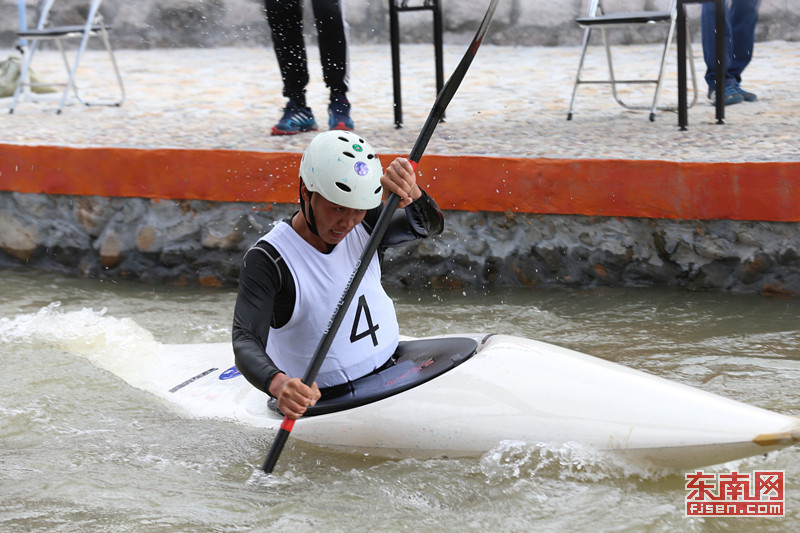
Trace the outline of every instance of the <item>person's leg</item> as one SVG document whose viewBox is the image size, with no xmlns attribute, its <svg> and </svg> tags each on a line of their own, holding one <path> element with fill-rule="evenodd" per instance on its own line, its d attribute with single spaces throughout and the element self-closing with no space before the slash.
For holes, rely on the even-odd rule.
<svg viewBox="0 0 800 533">
<path fill-rule="evenodd" d="M 281 119 L 272 129 L 271 135 L 287 135 L 318 130 L 311 108 L 307 107 L 305 93 L 309 78 L 306 50 L 303 34 L 303 0 L 265 0 L 267 20 L 272 32 L 273 45 L 281 74 L 283 86 L 283 95 L 289 99 Z"/>
<path fill-rule="evenodd" d="M 321 63 L 324 81 L 331 93 L 344 93 L 348 92 L 349 70 L 348 58 L 349 48 L 349 26 L 345 20 L 344 5 L 341 0 L 312 0 L 312 4 L 317 31 Z"/>
<path fill-rule="evenodd" d="M 729 22 L 733 38 L 732 49 L 728 70 L 729 76 L 735 79 L 737 83 L 741 82 L 742 73 L 752 59 L 755 37 L 755 30 L 758 19 L 758 11 L 760 0 L 732 0 L 729 16 Z"/>
<path fill-rule="evenodd" d="M 703 53 L 706 67 L 705 79 L 711 92 L 715 89 L 716 85 L 715 75 L 716 65 L 716 3 L 703 3 L 701 13 L 701 26 Z M 725 29 L 726 47 L 725 61 L 726 68 L 726 72 L 730 70 L 731 58 L 733 52 L 732 35 L 732 31 L 730 21 L 730 11 L 725 0 L 723 4 L 725 8 L 725 17 L 726 25 Z"/>
<path fill-rule="evenodd" d="M 306 107 L 305 96 L 305 89 L 309 79 L 306 50 L 303 35 L 303 0 L 265 0 L 267 20 L 272 32 L 273 46 L 281 73 L 283 88 L 283 95 L 302 107 Z"/>
<path fill-rule="evenodd" d="M 707 95 L 716 104 L 716 96 L 715 92 L 716 84 L 716 3 L 702 3 L 701 25 L 704 60 L 707 66 L 705 77 L 709 89 Z M 725 11 L 725 35 L 726 49 L 725 58 L 726 80 L 723 79 L 725 106 L 744 102 L 744 97 L 739 91 L 735 80 L 730 74 L 731 59 L 733 51 L 733 35 L 730 22 L 730 11 L 728 7 L 728 0 L 724 0 L 723 4 Z"/>
<path fill-rule="evenodd" d="M 353 130 L 354 126 L 350 114 L 350 103 L 346 96 L 349 86 L 349 27 L 345 19 L 344 4 L 341 0 L 312 0 L 316 27 L 318 32 L 318 40 L 324 81 L 330 92 L 329 117 L 329 129 Z"/>
</svg>

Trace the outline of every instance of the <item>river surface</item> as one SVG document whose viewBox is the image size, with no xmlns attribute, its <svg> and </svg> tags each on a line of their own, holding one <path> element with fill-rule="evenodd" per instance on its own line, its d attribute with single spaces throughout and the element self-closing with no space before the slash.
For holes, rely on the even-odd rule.
<svg viewBox="0 0 800 533">
<path fill-rule="evenodd" d="M 128 532 L 331 531 L 364 532 L 425 531 L 570 531 L 734 531 L 800 531 L 800 447 L 705 469 L 710 472 L 785 470 L 786 516 L 781 518 L 685 518 L 683 509 L 686 496 L 683 474 L 650 472 L 603 459 L 596 452 L 571 444 L 503 442 L 480 458 L 393 461 L 360 454 L 334 453 L 290 439 L 271 478 L 258 470 L 274 435 L 231 422 L 186 417 L 161 400 L 101 369 L 80 353 L 99 352 L 135 361 L 136 353 L 159 343 L 227 342 L 235 294 L 232 290 L 181 289 L 57 276 L 28 270 L 1 270 L 0 287 L 0 532 Z M 800 415 L 800 300 L 726 294 L 620 289 L 594 291 L 517 289 L 467 292 L 393 292 L 403 333 L 414 336 L 471 332 L 509 333 L 554 343 L 779 412 Z"/>
</svg>

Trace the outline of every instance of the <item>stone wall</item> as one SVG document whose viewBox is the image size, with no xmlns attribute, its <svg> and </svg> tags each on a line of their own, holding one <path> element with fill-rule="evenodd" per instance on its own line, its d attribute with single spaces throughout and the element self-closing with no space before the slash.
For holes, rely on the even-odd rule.
<svg viewBox="0 0 800 533">
<path fill-rule="evenodd" d="M 386 252 L 384 267 L 387 286 L 455 288 L 469 286 L 575 286 L 672 287 L 695 290 L 706 289 L 788 296 L 800 295 L 800 226 L 796 223 L 676 220 L 521 214 L 478 213 L 447 211 L 444 235 Z M 0 267 L 24 266 L 85 277 L 136 280 L 146 283 L 235 287 L 242 255 L 277 220 L 288 217 L 297 207 L 289 204 L 251 204 L 46 195 L 0 192 Z"/>
<path fill-rule="evenodd" d="M 248 46 L 263 46 L 269 44 L 269 34 L 263 13 L 263 2 L 258 0 L 105 0 L 102 10 L 107 21 L 113 25 L 115 45 L 121 48 Z M 585 13 L 588 0 L 501 0 L 486 41 L 493 44 L 530 46 L 539 45 L 579 45 L 582 34 L 573 19 Z M 388 42 L 388 2 L 384 0 L 346 0 L 347 19 L 352 28 L 351 35 L 353 42 Z M 763 0 L 760 9 L 760 20 L 757 31 L 757 40 L 800 40 L 800 3 L 795 0 Z M 442 0 L 446 43 L 465 43 L 471 38 L 488 4 L 487 0 Z M 430 42 L 432 29 L 430 12 L 408 12 L 400 14 L 400 24 L 404 42 Z M 0 0 L 0 47 L 12 47 L 17 26 L 17 0 Z M 667 0 L 604 0 L 609 10 L 630 10 L 653 9 L 665 4 Z M 612 32 L 613 40 L 625 42 L 640 42 L 658 38 L 659 32 L 623 30 Z M 88 0 L 61 0 L 64 21 L 75 24 Z M 35 26 L 37 0 L 27 0 L 29 26 Z M 693 32 L 698 32 L 698 5 L 691 5 L 689 11 Z M 312 29 L 310 1 L 306 13 L 307 28 Z M 424 0 L 408 0 L 411 5 L 420 5 Z"/>
</svg>

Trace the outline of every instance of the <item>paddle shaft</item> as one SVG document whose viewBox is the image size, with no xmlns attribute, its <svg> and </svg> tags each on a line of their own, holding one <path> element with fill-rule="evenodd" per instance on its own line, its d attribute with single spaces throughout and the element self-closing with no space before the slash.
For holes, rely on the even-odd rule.
<svg viewBox="0 0 800 533">
<path fill-rule="evenodd" d="M 307 386 L 314 382 L 341 323 L 361 281 L 388 228 L 392 215 L 399 205 L 400 197 L 393 193 L 388 198 L 358 262 L 357 267 L 351 276 L 318 345 L 302 380 Z M 469 48 L 437 97 L 409 156 L 410 161 L 415 170 L 437 125 L 441 120 L 448 105 L 455 94 L 469 67 L 485 35 L 497 4 L 499 0 L 492 0 Z M 285 417 L 262 467 L 263 471 L 268 474 L 272 472 L 293 427 L 295 420 Z"/>
</svg>

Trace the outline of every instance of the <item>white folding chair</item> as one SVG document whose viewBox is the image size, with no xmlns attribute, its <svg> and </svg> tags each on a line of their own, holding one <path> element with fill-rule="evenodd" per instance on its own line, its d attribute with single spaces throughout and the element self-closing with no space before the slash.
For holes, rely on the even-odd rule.
<svg viewBox="0 0 800 533">
<path fill-rule="evenodd" d="M 84 105 L 97 105 L 120 106 L 125 98 L 124 86 L 108 36 L 108 30 L 99 11 L 102 0 L 90 0 L 88 7 L 88 12 L 85 22 L 80 25 L 52 25 L 50 21 L 51 10 L 56 0 L 45 0 L 36 29 L 21 29 L 16 36 L 28 45 L 23 54 L 24 58 L 18 82 L 9 111 L 13 113 L 20 96 L 24 94 L 30 96 L 30 90 L 42 84 L 32 81 L 30 75 L 30 67 L 38 47 L 40 41 L 55 41 L 61 53 L 68 76 L 67 82 L 62 84 L 49 82 L 43 85 L 51 86 L 57 85 L 65 87 L 56 113 L 61 114 L 71 92 Z M 96 100 L 90 101 L 82 97 L 76 85 L 76 73 L 89 40 L 93 36 L 100 37 L 109 55 L 118 87 L 118 97 L 108 100 Z M 80 40 L 73 63 L 69 63 L 62 40 Z"/>
<path fill-rule="evenodd" d="M 585 30 L 581 53 L 568 113 L 567 120 L 571 120 L 579 84 L 611 84 L 613 98 L 622 106 L 631 109 L 648 109 L 648 107 L 639 105 L 630 105 L 622 100 L 617 90 L 617 85 L 626 84 L 655 84 L 655 89 L 650 112 L 650 121 L 654 121 L 659 99 L 663 84 L 665 66 L 677 23 L 677 0 L 664 0 L 666 10 L 660 11 L 655 10 L 631 12 L 605 12 L 601 0 L 590 0 L 587 16 L 576 19 L 577 24 Z M 617 79 L 614 72 L 611 48 L 607 32 L 610 29 L 644 27 L 657 25 L 668 26 L 663 45 L 657 77 L 652 79 Z M 593 28 L 601 31 L 607 58 L 609 77 L 605 79 L 582 79 L 581 75 L 591 35 Z M 688 56 L 692 77 L 694 96 L 691 106 L 697 101 L 697 79 L 691 47 L 691 40 L 687 39 Z"/>
</svg>

